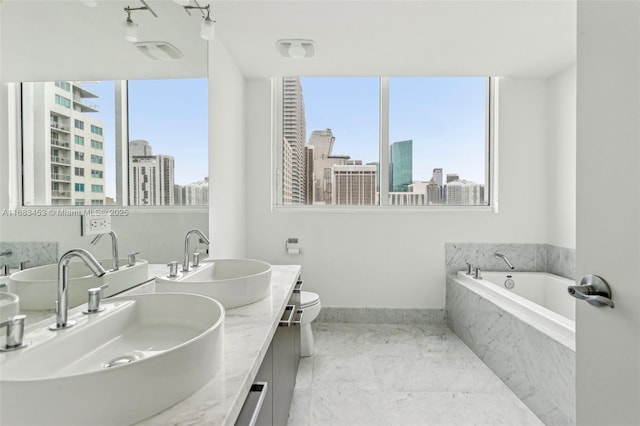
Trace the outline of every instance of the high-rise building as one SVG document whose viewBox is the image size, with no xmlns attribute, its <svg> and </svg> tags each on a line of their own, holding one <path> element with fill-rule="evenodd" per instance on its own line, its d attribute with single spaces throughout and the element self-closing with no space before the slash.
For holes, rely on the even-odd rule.
<svg viewBox="0 0 640 426">
<path fill-rule="evenodd" d="M 305 200 L 305 204 L 313 204 L 314 200 L 314 155 L 315 147 L 312 145 L 305 145 L 305 172 L 306 170 L 305 183 L 306 184 L 305 193 L 306 198 Z"/>
<path fill-rule="evenodd" d="M 153 155 L 152 152 L 152 148 L 148 141 L 144 140 L 133 140 L 129 142 L 129 156 L 149 156 Z"/>
<path fill-rule="evenodd" d="M 453 181 L 459 180 L 460 179 L 458 174 L 447 174 L 446 177 L 446 182 L 447 184 Z"/>
<path fill-rule="evenodd" d="M 176 204 L 175 195 L 175 179 L 174 175 L 175 163 L 173 156 L 163 155 L 132 155 L 141 146 L 148 148 L 147 152 L 151 152 L 151 145 L 139 143 L 144 141 L 137 140 L 134 149 L 129 148 L 129 205 L 172 205 Z"/>
<path fill-rule="evenodd" d="M 307 202 L 306 191 L 306 157 L 305 153 L 306 133 L 306 123 L 303 96 L 301 83 L 299 77 L 283 77 L 283 144 L 288 144 L 291 149 L 290 166 L 290 176 L 283 176 L 283 187 L 285 181 L 291 180 L 291 199 L 290 203 L 297 204 L 303 204 Z M 283 171 L 288 169 L 287 165 L 283 164 Z M 283 154 L 283 162 L 286 161 Z"/>
<path fill-rule="evenodd" d="M 483 185 L 464 180 L 454 180 L 448 183 L 447 182 L 446 203 L 448 205 L 483 205 Z"/>
<path fill-rule="evenodd" d="M 376 202 L 376 190 L 375 186 L 376 176 L 376 167 L 369 165 L 335 165 L 331 167 L 332 185 L 332 204 L 339 205 L 374 205 Z"/>
<path fill-rule="evenodd" d="M 313 160 L 313 174 L 314 178 L 313 189 L 313 202 L 316 204 L 332 204 L 332 166 L 337 165 L 345 165 L 350 160 L 350 156 L 332 155 L 333 146 L 335 139 L 331 129 L 324 130 L 314 130 L 309 139 L 309 145 L 314 147 Z"/>
<path fill-rule="evenodd" d="M 391 179 L 390 186 L 390 192 L 408 192 L 408 187 L 412 182 L 412 140 L 394 142 L 391 146 L 390 159 L 390 175 Z"/>
<path fill-rule="evenodd" d="M 433 171 L 432 180 L 435 184 L 441 188 L 443 185 L 443 169 L 441 168 L 434 168 Z"/>
<path fill-rule="evenodd" d="M 65 81 L 52 82 L 23 83 L 22 99 L 23 105 L 23 158 L 25 182 L 24 195 L 24 205 L 101 205 L 105 203 L 104 122 L 91 114 L 99 112 L 98 107 L 87 100 L 99 98 L 80 83 Z"/>
<path fill-rule="evenodd" d="M 193 182 L 183 186 L 181 185 L 175 185 L 177 190 L 175 194 L 175 205 L 186 205 L 195 206 L 208 204 L 209 186 L 208 177 L 206 177 L 201 181 Z"/>
</svg>

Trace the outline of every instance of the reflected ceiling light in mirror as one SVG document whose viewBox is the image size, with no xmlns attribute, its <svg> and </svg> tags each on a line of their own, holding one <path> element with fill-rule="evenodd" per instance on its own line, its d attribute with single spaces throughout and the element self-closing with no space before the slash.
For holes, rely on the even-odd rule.
<svg viewBox="0 0 640 426">
<path fill-rule="evenodd" d="M 152 59 L 157 60 L 170 61 L 179 59 L 183 57 L 182 52 L 169 42 L 161 41 L 146 41 L 142 42 L 136 42 L 135 45 L 141 53 Z"/>
<path fill-rule="evenodd" d="M 200 29 L 200 36 L 205 40 L 209 41 L 214 39 L 215 35 L 215 20 L 212 20 L 210 16 L 210 5 L 200 6 L 197 0 L 194 0 L 197 6 L 191 6 L 189 5 L 183 6 L 185 10 L 188 14 L 190 9 L 195 9 L 199 10 L 202 14 L 203 18 Z"/>
<path fill-rule="evenodd" d="M 302 39 L 284 39 L 282 40 L 278 40 L 276 44 L 278 50 L 282 57 L 298 59 L 315 57 L 316 47 L 314 40 Z"/>
<path fill-rule="evenodd" d="M 128 41 L 133 43 L 138 41 L 138 37 L 137 24 L 132 20 L 131 15 L 132 11 L 144 10 L 148 10 L 153 16 L 157 18 L 158 16 L 148 5 L 144 0 L 139 0 L 144 6 L 133 8 L 128 6 L 124 8 L 124 9 L 127 14 L 127 16 L 123 24 L 125 29 L 125 39 Z"/>
</svg>

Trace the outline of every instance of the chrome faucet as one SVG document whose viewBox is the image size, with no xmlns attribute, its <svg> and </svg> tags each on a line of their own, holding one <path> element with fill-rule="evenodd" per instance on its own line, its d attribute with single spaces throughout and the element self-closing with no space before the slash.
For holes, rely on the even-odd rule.
<svg viewBox="0 0 640 426">
<path fill-rule="evenodd" d="M 506 255 L 500 252 L 495 252 L 495 257 L 500 258 L 505 262 L 510 269 L 515 269 L 511 262 L 509 260 Z"/>
<path fill-rule="evenodd" d="M 0 276 L 8 276 L 10 271 L 9 264 L 4 264 L 6 265 L 3 265 L 0 271 Z M 13 255 L 13 253 L 11 249 L 7 249 L 1 252 L 0 253 L 0 257 L 9 257 Z"/>
<path fill-rule="evenodd" d="M 58 263 L 58 299 L 56 302 L 56 323 L 48 327 L 52 330 L 59 330 L 73 326 L 76 322 L 67 320 L 68 316 L 68 265 L 72 257 L 79 257 L 91 270 L 98 277 L 103 276 L 106 272 L 91 253 L 83 249 L 73 249 L 65 253 L 60 259 Z"/>
<path fill-rule="evenodd" d="M 210 244 L 209 240 L 199 229 L 193 229 L 188 231 L 185 237 L 184 250 L 183 266 L 182 271 L 187 273 L 190 269 L 189 264 L 189 237 L 194 233 L 198 235 L 206 244 Z"/>
<path fill-rule="evenodd" d="M 114 231 L 110 231 L 109 233 L 111 237 L 112 243 L 112 247 L 113 269 L 111 270 L 115 271 L 119 270 L 118 249 L 118 239 L 117 235 Z M 91 241 L 91 245 L 96 245 L 101 238 L 104 234 L 99 234 Z"/>
</svg>

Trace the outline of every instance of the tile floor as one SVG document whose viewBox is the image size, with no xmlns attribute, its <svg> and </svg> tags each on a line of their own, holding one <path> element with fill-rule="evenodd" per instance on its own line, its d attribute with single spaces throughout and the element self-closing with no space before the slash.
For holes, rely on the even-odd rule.
<svg viewBox="0 0 640 426">
<path fill-rule="evenodd" d="M 347 426 L 353 425 L 542 425 L 540 421 L 506 386 L 446 326 L 432 325 L 424 326 L 406 325 L 354 324 L 324 323 L 313 326 L 316 349 L 314 357 L 302 358 L 291 408 L 288 426 L 315 425 Z"/>
</svg>

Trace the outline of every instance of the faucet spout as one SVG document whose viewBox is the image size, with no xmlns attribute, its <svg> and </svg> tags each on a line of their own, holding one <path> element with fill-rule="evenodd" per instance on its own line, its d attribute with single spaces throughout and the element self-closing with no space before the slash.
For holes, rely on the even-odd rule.
<svg viewBox="0 0 640 426">
<path fill-rule="evenodd" d="M 112 247 L 113 271 L 119 270 L 118 242 L 118 238 L 116 233 L 114 231 L 110 231 L 109 233 L 111 237 L 112 243 Z M 91 245 L 96 245 L 99 240 L 106 234 L 99 234 L 91 241 Z"/>
<path fill-rule="evenodd" d="M 197 234 L 206 244 L 210 244 L 208 237 L 203 234 L 200 230 L 196 229 L 190 229 L 185 236 L 183 266 L 182 271 L 187 273 L 190 269 L 189 262 L 189 239 L 192 234 Z"/>
<path fill-rule="evenodd" d="M 500 252 L 495 252 L 495 257 L 500 258 L 505 262 L 510 269 L 515 269 L 511 262 L 509 261 L 508 257 L 504 254 Z"/>
<path fill-rule="evenodd" d="M 56 323 L 48 327 L 52 330 L 58 330 L 70 327 L 75 324 L 73 321 L 68 321 L 68 265 L 71 258 L 78 257 L 89 267 L 93 274 L 99 277 L 104 275 L 106 272 L 91 253 L 83 249 L 73 249 L 65 253 L 60 259 L 58 263 L 58 299 L 56 302 Z"/>
</svg>

